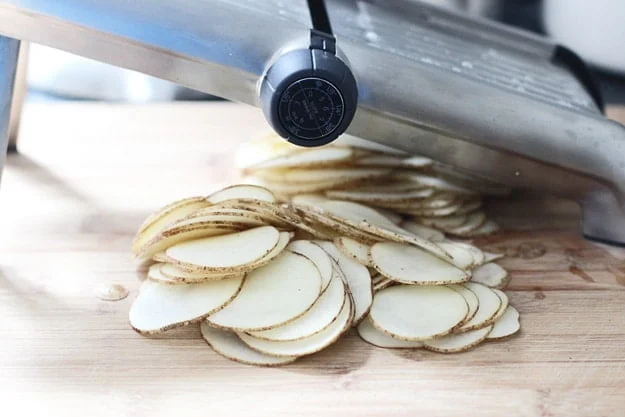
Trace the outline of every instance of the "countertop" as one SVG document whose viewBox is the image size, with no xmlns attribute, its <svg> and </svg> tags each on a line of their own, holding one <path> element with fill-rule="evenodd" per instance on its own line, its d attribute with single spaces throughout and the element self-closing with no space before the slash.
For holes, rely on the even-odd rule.
<svg viewBox="0 0 625 417">
<path fill-rule="evenodd" d="M 505 233 L 476 241 L 479 246 L 509 255 L 501 262 L 513 275 L 508 291 L 512 302 L 521 312 L 522 332 L 509 340 L 485 344 L 468 353 L 445 355 L 423 351 L 383 350 L 362 342 L 354 332 L 323 352 L 281 368 L 256 368 L 231 362 L 214 353 L 200 337 L 197 327 L 182 328 L 160 337 L 144 338 L 128 327 L 127 312 L 141 280 L 128 250 L 134 231 L 149 212 L 174 199 L 204 193 L 237 180 L 232 154 L 239 143 L 268 130 L 258 110 L 229 103 L 161 104 L 139 106 L 78 103 L 29 104 L 25 109 L 19 154 L 10 155 L 0 194 L 0 399 L 2 415 L 19 416 L 32 412 L 47 416 L 323 416 L 622 416 L 625 412 L 625 250 L 590 243 L 578 236 L 579 213 L 574 203 L 525 195 L 489 204 L 489 212 L 508 229 Z M 123 283 L 130 291 L 130 297 L 118 302 L 101 301 L 93 295 L 100 285 Z M 624 111 L 611 113 L 625 121 Z"/>
</svg>

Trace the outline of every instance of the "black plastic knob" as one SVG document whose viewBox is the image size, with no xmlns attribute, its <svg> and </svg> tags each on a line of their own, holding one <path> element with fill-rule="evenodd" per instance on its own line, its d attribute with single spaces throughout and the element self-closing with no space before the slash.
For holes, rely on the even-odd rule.
<svg viewBox="0 0 625 417">
<path fill-rule="evenodd" d="M 270 67 L 262 81 L 260 92 L 261 106 L 267 120 L 278 134 L 298 146 L 312 147 L 324 145 L 333 141 L 346 130 L 352 121 L 358 104 L 358 92 L 356 80 L 351 70 L 339 57 L 325 50 L 312 48 L 293 50 L 283 55 Z"/>
</svg>

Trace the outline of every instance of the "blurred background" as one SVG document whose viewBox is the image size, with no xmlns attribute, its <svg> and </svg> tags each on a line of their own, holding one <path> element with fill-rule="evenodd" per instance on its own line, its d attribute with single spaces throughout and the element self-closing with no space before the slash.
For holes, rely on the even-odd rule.
<svg viewBox="0 0 625 417">
<path fill-rule="evenodd" d="M 508 0 L 427 0 L 427 2 L 469 14 L 497 21 L 549 36 L 581 55 L 590 66 L 607 104 L 625 104 L 625 0 Z M 33 101 L 62 100 L 93 100 L 127 102 L 140 102 L 182 100 L 215 100 L 216 98 L 138 73 L 111 66 L 38 45 L 29 45 L 28 88 L 27 100 Z"/>
</svg>

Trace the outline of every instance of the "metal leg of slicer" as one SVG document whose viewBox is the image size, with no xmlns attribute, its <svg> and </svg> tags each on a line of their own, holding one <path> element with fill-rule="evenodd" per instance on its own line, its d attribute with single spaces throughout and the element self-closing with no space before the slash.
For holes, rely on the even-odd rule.
<svg viewBox="0 0 625 417">
<path fill-rule="evenodd" d="M 22 41 L 19 50 L 19 54 L 16 77 L 14 84 L 14 89 L 10 115 L 8 152 L 16 152 L 18 143 L 21 115 L 24 102 L 27 90 L 27 72 L 29 43 Z"/>
<path fill-rule="evenodd" d="M 9 140 L 9 132 L 10 116 L 13 98 L 14 87 L 16 76 L 20 41 L 10 38 L 0 37 L 0 180 L 6 160 L 6 156 Z"/>
</svg>

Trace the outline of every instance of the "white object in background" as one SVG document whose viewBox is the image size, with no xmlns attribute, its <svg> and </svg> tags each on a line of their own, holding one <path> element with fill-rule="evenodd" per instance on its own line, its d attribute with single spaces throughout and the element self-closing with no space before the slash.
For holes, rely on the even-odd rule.
<svg viewBox="0 0 625 417">
<path fill-rule="evenodd" d="M 548 34 L 558 42 L 568 47 L 580 55 L 589 62 L 609 70 L 625 73 L 625 0 L 543 0 L 543 19 L 545 28 Z"/>
<path fill-rule="evenodd" d="M 175 84 L 139 73 L 99 62 L 40 45 L 31 44 L 30 49 L 28 71 L 28 82 L 31 87 L 49 93 L 66 97 L 98 100 L 140 102 L 174 100 L 178 88 Z"/>
</svg>

